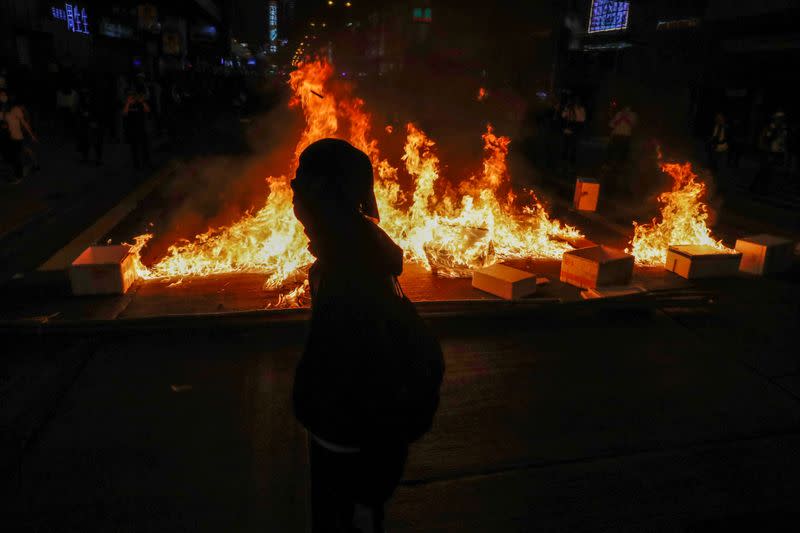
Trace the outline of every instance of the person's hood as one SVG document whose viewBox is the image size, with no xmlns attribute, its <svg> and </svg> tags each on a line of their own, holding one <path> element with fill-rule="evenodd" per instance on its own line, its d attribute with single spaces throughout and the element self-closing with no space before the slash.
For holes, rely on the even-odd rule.
<svg viewBox="0 0 800 533">
<path fill-rule="evenodd" d="M 380 273 L 398 275 L 402 272 L 403 252 L 382 229 L 364 215 L 378 219 L 378 212 L 372 187 L 372 167 L 367 156 L 344 141 L 326 139 L 310 145 L 301 155 L 296 177 L 292 182 L 294 211 L 310 241 L 309 249 L 313 255 L 328 265 Z"/>
</svg>

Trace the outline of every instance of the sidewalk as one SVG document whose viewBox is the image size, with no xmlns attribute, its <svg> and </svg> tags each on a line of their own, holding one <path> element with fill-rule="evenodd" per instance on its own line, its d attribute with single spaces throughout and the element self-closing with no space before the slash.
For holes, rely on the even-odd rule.
<svg viewBox="0 0 800 533">
<path fill-rule="evenodd" d="M 190 158 L 199 153 L 210 153 L 215 150 L 236 150 L 241 138 L 237 116 L 224 109 L 203 117 L 202 126 L 191 116 L 179 130 L 184 133 L 178 141 L 171 144 L 163 137 L 151 137 L 151 155 L 153 169 L 136 171 L 132 166 L 128 144 L 105 142 L 104 165 L 81 164 L 74 142 L 60 142 L 52 139 L 45 133 L 40 134 L 41 142 L 34 145 L 42 169 L 30 175 L 18 185 L 0 183 L 0 284 L 35 270 L 63 246 L 105 214 L 152 175 L 161 171 L 171 158 Z"/>
</svg>

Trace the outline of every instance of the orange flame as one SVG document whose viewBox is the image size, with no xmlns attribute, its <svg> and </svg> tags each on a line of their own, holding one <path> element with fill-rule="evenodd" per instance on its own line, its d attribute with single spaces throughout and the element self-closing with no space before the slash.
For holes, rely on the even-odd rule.
<svg viewBox="0 0 800 533">
<path fill-rule="evenodd" d="M 480 87 L 478 92 L 477 101 L 481 102 L 485 100 L 488 96 L 488 92 L 487 91 L 484 87 Z"/>
<path fill-rule="evenodd" d="M 660 168 L 674 179 L 672 190 L 661 194 L 657 199 L 661 205 L 660 220 L 654 218 L 649 224 L 638 224 L 634 221 L 634 236 L 625 251 L 633 255 L 639 265 L 657 266 L 665 264 L 668 247 L 672 245 L 708 245 L 724 252 L 734 252 L 719 241 L 713 238 L 707 225 L 708 209 L 703 200 L 706 188 L 702 182 L 696 181 L 697 175 L 692 171 L 691 163 L 662 163 Z"/>
<path fill-rule="evenodd" d="M 472 269 L 513 258 L 558 258 L 573 247 L 568 243 L 581 237 L 579 230 L 551 219 L 532 192 L 526 191 L 524 200 L 513 195 L 506 161 L 509 139 L 495 134 L 490 124 L 483 137 L 485 154 L 482 173 L 465 180 L 457 193 L 437 194 L 435 186 L 440 177 L 440 163 L 434 151 L 435 143 L 414 125 L 408 124 L 404 160 L 405 171 L 412 179 L 411 189 L 403 192 L 398 181 L 399 170 L 380 156 L 377 141 L 370 136 L 371 117 L 364 109 L 364 100 L 350 96 L 346 90 L 333 91 L 329 85 L 334 69 L 326 61 L 302 62 L 289 81 L 294 96 L 289 105 L 301 107 L 306 123 L 289 169 L 293 174 L 300 154 L 312 142 L 329 136 L 346 139 L 369 156 L 376 171 L 375 189 L 384 230 L 406 251 L 406 258 L 446 276 L 468 276 Z M 137 272 L 144 279 L 184 276 L 200 276 L 228 272 L 264 272 L 269 274 L 265 285 L 270 288 L 282 287 L 314 260 L 307 249 L 307 239 L 293 213 L 290 180 L 286 175 L 266 178 L 270 190 L 266 205 L 228 226 L 209 230 L 189 240 L 171 245 L 165 256 L 149 267 L 141 263 L 141 251 L 153 235 L 140 235 L 132 246 Z M 277 305 L 285 307 L 302 304 L 305 285 L 300 285 L 284 295 Z"/>
</svg>

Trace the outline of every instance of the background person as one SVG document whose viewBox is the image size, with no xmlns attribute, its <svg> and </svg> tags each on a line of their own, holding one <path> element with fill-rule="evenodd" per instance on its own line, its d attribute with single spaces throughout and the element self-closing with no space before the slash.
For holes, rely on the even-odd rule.
<svg viewBox="0 0 800 533">
<path fill-rule="evenodd" d="M 774 173 L 777 168 L 785 164 L 788 139 L 788 128 L 784 111 L 778 111 L 774 113 L 770 121 L 763 130 L 759 140 L 760 162 L 760 168 L 750 187 L 751 192 L 765 194 L 769 192 Z"/>
<path fill-rule="evenodd" d="M 15 184 L 20 182 L 24 176 L 24 165 L 23 160 L 25 131 L 35 143 L 39 141 L 25 117 L 25 113 L 22 107 L 16 103 L 13 95 L 0 88 L 0 142 L 3 146 L 3 155 L 12 168 L 12 175 L 11 182 Z"/>
<path fill-rule="evenodd" d="M 610 132 L 609 153 L 610 158 L 613 162 L 622 163 L 627 160 L 630 152 L 632 134 L 638 121 L 638 117 L 632 110 L 630 106 L 626 106 L 616 113 L 609 123 Z"/>
<path fill-rule="evenodd" d="M 75 115 L 78 103 L 78 95 L 74 88 L 71 80 L 71 76 L 65 74 L 62 79 L 56 92 L 56 110 L 58 117 L 57 123 L 61 130 L 60 132 L 62 141 L 70 140 L 74 134 L 75 120 Z"/>
<path fill-rule="evenodd" d="M 631 180 L 627 173 L 627 162 L 629 158 L 631 147 L 631 141 L 634 129 L 639 119 L 628 104 L 619 111 L 615 113 L 609 123 L 610 137 L 608 148 L 608 176 L 605 185 L 609 191 L 624 191 L 630 194 L 633 187 Z"/>
<path fill-rule="evenodd" d="M 562 131 L 563 137 L 563 143 L 562 158 L 567 164 L 574 171 L 576 165 L 578 144 L 586 121 L 586 111 L 582 104 L 578 96 L 574 96 L 570 100 L 562 112 L 561 117 L 563 125 Z"/>
<path fill-rule="evenodd" d="M 87 87 L 83 87 L 79 93 L 79 99 L 77 117 L 77 147 L 80 154 L 82 163 L 89 163 L 90 150 L 94 152 L 95 160 L 95 165 L 101 165 L 103 157 L 104 129 L 102 122 L 100 105 L 92 91 Z"/>
<path fill-rule="evenodd" d="M 709 162 L 709 168 L 713 171 L 717 171 L 723 155 L 726 154 L 729 148 L 729 132 L 727 122 L 723 113 L 716 113 L 715 120 L 711 135 L 708 141 L 707 146 Z"/>
<path fill-rule="evenodd" d="M 146 92 L 143 81 L 137 80 L 132 91 L 127 96 L 122 112 L 125 122 L 125 130 L 126 138 L 131 148 L 133 167 L 138 170 L 144 165 L 148 167 L 151 166 L 147 125 L 147 119 L 150 112 L 150 107 L 146 98 Z"/>
</svg>

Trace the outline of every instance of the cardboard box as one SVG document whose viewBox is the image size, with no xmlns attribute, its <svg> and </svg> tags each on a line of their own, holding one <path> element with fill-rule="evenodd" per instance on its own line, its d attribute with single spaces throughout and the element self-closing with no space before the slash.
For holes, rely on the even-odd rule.
<svg viewBox="0 0 800 533">
<path fill-rule="evenodd" d="M 676 245 L 668 248 L 665 268 L 687 279 L 693 279 L 731 276 L 737 274 L 742 254 L 740 253 L 727 253 L 706 245 Z"/>
<path fill-rule="evenodd" d="M 605 246 L 594 246 L 570 251 L 563 254 L 560 277 L 561 281 L 583 288 L 595 288 L 599 286 L 618 285 L 624 285 L 630 282 L 633 270 L 634 257 L 619 250 Z"/>
<path fill-rule="evenodd" d="M 137 278 L 133 263 L 133 258 L 129 252 L 129 247 L 125 245 L 116 246 L 93 246 L 88 248 L 76 259 L 72 263 L 69 274 L 73 294 L 78 295 L 107 294 L 124 294 Z"/>
<path fill-rule="evenodd" d="M 794 251 L 794 244 L 791 240 L 767 234 L 761 234 L 753 236 L 745 237 L 736 241 L 735 249 L 743 254 L 739 267 L 740 271 L 761 275 L 786 271 L 791 267 Z"/>
<path fill-rule="evenodd" d="M 537 279 L 536 275 L 525 271 L 499 264 L 496 264 L 482 269 L 473 271 L 472 286 L 478 289 L 509 300 L 517 299 L 536 293 Z"/>
<path fill-rule="evenodd" d="M 575 210 L 586 211 L 595 211 L 599 197 L 600 185 L 598 181 L 590 178 L 577 178 L 576 183 L 573 203 Z"/>
</svg>

